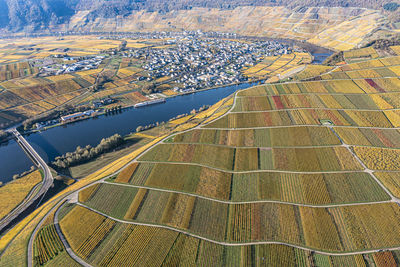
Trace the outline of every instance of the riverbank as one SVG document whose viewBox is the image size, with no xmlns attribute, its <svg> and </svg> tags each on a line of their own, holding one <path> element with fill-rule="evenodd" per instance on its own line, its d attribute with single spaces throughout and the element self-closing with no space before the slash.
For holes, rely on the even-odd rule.
<svg viewBox="0 0 400 267">
<path fill-rule="evenodd" d="M 194 109 L 198 109 L 205 105 L 212 105 L 236 91 L 254 86 L 258 83 L 245 83 L 241 84 L 210 89 L 197 92 L 194 94 L 186 94 L 167 98 L 165 104 L 152 105 L 135 109 L 136 108 L 126 108 L 120 113 L 100 115 L 96 117 L 50 128 L 45 131 L 38 132 L 38 131 L 24 134 L 25 138 L 35 149 L 45 161 L 50 162 L 56 157 L 71 151 L 75 150 L 77 146 L 83 147 L 87 145 L 93 146 L 98 144 L 102 138 L 111 136 L 117 133 L 123 136 L 136 132 L 136 128 L 140 126 L 166 122 L 179 115 L 189 113 Z M 32 164 L 23 152 L 13 140 L 8 143 L 0 147 L 0 162 L 5 163 L 1 171 L 0 178 L 4 184 L 12 180 L 12 176 L 17 173 L 21 173 L 29 168 Z M 20 160 L 11 160 L 16 158 Z"/>
<path fill-rule="evenodd" d="M 171 99 L 177 97 L 188 95 L 195 94 L 206 91 L 222 88 L 234 86 L 238 86 L 244 84 L 248 84 L 250 83 L 256 85 L 266 81 L 263 79 L 259 79 L 257 80 L 247 81 L 229 84 L 227 85 L 220 85 L 212 87 L 186 92 L 181 92 L 174 95 L 163 95 L 166 97 L 161 97 L 166 100 Z M 43 127 L 39 129 L 33 129 L 28 131 L 24 131 L 20 130 L 20 133 L 24 135 L 35 134 L 33 133 L 42 132 L 54 128 L 81 121 L 109 114 L 113 115 L 113 112 L 108 113 L 103 109 L 105 111 L 97 111 L 95 116 L 90 116 L 73 121 L 65 123 L 59 123 Z M 118 111 L 114 111 L 117 113 L 121 111 L 122 113 L 128 109 L 134 108 L 137 103 L 129 105 L 122 106 Z M 157 105 L 161 104 L 165 104 L 165 102 L 157 103 Z M 142 108 L 148 106 L 143 106 Z M 1 140 L 0 143 L 1 145 Z"/>
</svg>

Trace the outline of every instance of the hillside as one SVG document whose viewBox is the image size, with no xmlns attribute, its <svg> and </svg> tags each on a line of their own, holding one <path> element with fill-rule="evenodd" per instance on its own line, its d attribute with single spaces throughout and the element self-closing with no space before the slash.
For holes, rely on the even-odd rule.
<svg viewBox="0 0 400 267">
<path fill-rule="evenodd" d="M 33 262 L 53 266 L 74 260 L 94 266 L 116 266 L 128 263 L 133 265 L 145 262 L 153 266 L 244 266 L 322 266 L 398 266 L 400 238 L 392 233 L 400 231 L 399 225 L 400 169 L 397 163 L 400 156 L 399 120 L 400 116 L 400 68 L 399 46 L 392 46 L 391 51 L 398 56 L 381 57 L 373 47 L 349 51 L 343 54 L 344 61 L 340 66 L 320 68 L 315 78 L 315 69 L 306 69 L 298 77 L 314 77 L 317 81 L 300 81 L 262 85 L 237 92 L 233 97 L 221 101 L 207 111 L 185 119 L 173 134 L 160 136 L 130 156 L 108 166 L 81 181 L 68 191 L 77 190 L 71 196 L 64 195 L 69 202 L 65 204 L 63 196 L 58 198 L 60 206 L 51 201 L 27 228 L 38 230 L 33 246 L 36 252 Z M 16 258 L 12 251 L 26 251 L 22 248 L 29 235 L 27 230 L 17 235 L 18 242 L 12 242 L 0 262 L 4 264 L 17 264 L 26 260 L 26 255 Z M 44 213 L 48 218 L 37 225 Z M 65 254 L 65 247 L 73 249 Z"/>
<path fill-rule="evenodd" d="M 35 0 L 22 1 L 18 0 L 0 0 L 0 9 L 5 12 L 0 13 L 0 29 L 3 34 L 22 31 L 29 32 L 43 32 L 48 33 L 62 31 L 87 32 L 117 32 L 195 30 L 233 32 L 243 35 L 290 38 L 304 40 L 308 40 L 312 43 L 340 50 L 350 49 L 362 42 L 364 38 L 381 28 L 396 28 L 399 9 L 397 4 L 386 1 L 326 1 L 322 3 L 313 1 L 278 1 L 256 0 L 238 1 L 234 0 L 226 1 L 192 1 L 180 0 L 167 2 L 158 0 L 140 1 L 123 0 L 119 1 L 91 1 L 77 0 L 73 1 L 57 0 L 43 0 L 39 2 Z M 326 7 L 312 7 L 322 5 Z"/>
</svg>

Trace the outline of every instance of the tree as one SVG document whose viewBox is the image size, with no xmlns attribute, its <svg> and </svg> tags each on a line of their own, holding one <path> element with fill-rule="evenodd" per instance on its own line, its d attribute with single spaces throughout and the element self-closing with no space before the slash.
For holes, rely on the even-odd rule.
<svg viewBox="0 0 400 267">
<path fill-rule="evenodd" d="M 155 92 L 156 85 L 154 84 L 156 83 L 152 83 L 145 85 L 142 89 L 142 91 L 146 94 L 151 94 Z"/>
</svg>

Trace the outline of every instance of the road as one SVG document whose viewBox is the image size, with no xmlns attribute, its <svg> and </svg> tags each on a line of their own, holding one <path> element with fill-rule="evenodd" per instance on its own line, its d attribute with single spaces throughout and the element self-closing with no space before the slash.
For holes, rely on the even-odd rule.
<svg viewBox="0 0 400 267">
<path fill-rule="evenodd" d="M 47 164 L 34 149 L 17 130 L 14 128 L 9 131 L 14 135 L 14 136 L 18 143 L 29 156 L 37 167 L 41 168 L 43 171 L 43 179 L 39 191 L 33 196 L 31 196 L 32 193 L 28 195 L 22 203 L 6 216 L 0 220 L 0 231 L 6 227 L 16 218 L 21 214 L 36 201 L 40 197 L 44 196 L 52 184 L 54 179 L 50 170 Z M 34 193 L 34 190 L 30 191 Z"/>
<path fill-rule="evenodd" d="M 89 267 L 92 265 L 87 264 L 84 260 L 79 257 L 74 253 L 62 232 L 60 227 L 59 224 L 59 220 L 58 218 L 59 212 L 65 203 L 64 203 L 57 208 L 54 218 L 54 223 L 57 234 L 60 238 L 66 250 L 70 257 L 80 264 L 85 267 Z M 28 257 L 28 259 L 31 259 L 31 257 Z"/>
<path fill-rule="evenodd" d="M 333 252 L 316 250 L 312 248 L 297 245 L 284 242 L 274 241 L 249 242 L 247 243 L 231 243 L 209 239 L 189 232 L 164 225 L 160 225 L 156 224 L 135 222 L 122 220 L 112 217 L 97 210 L 95 210 L 79 202 L 77 204 L 104 216 L 105 216 L 118 222 L 137 225 L 143 225 L 162 228 L 180 232 L 181 233 L 200 239 L 222 245 L 231 246 L 251 245 L 262 244 L 279 244 L 294 247 L 305 250 L 312 251 L 325 255 L 353 255 L 377 252 L 382 248 L 376 249 L 372 249 L 360 251 L 344 252 Z M 67 249 L 68 254 L 77 261 L 86 266 L 88 266 L 88 264 L 74 254 L 61 232 L 58 226 L 58 211 L 57 211 L 54 222 L 58 233 Z M 144 154 L 159 144 L 179 133 L 175 133 L 165 138 L 164 139 L 148 148 L 116 173 L 117 173 L 124 169 L 132 162 L 140 162 L 137 159 Z M 354 171 L 344 171 L 342 172 L 366 172 L 370 174 L 372 172 L 363 165 L 361 165 L 360 170 Z M 224 117 L 232 111 L 236 103 L 236 97 L 234 97 L 234 103 L 229 111 L 224 115 L 218 118 Z M 399 201 L 390 194 L 389 195 L 393 199 L 386 201 L 381 201 L 383 203 Z M 204 128 L 204 124 L 187 130 L 182 132 L 190 131 L 194 129 L 199 129 Z M 381 202 L 365 202 L 361 205 L 373 205 Z M 349 146 L 341 140 L 341 146 L 345 146 L 346 148 L 351 150 Z M 110 175 L 97 182 L 108 183 L 104 181 L 113 175 Z M 390 248 L 385 248 L 385 250 L 396 250 L 400 249 L 399 247 L 394 247 Z M 289 171 L 283 171 L 271 170 L 274 172 L 283 172 L 287 173 Z M 156 189 L 152 188 L 152 190 L 169 191 L 164 189 Z M 167 162 L 170 164 L 186 164 L 184 163 L 179 163 Z M 387 193 L 389 191 L 381 184 L 378 185 L 382 186 Z M 346 206 L 346 204 L 339 204 L 333 206 Z M 360 203 L 353 203 L 349 205 L 360 205 Z M 192 165 L 199 165 L 201 164 L 186 163 Z M 312 125 L 314 126 L 327 127 L 320 125 Z M 336 171 L 334 173 L 341 173 L 342 171 Z M 303 172 L 293 172 L 296 173 L 305 173 Z M 305 204 L 297 204 L 301 206 Z M 320 173 L 318 172 L 310 172 L 313 173 Z M 144 186 L 139 188 L 145 188 Z M 224 202 L 219 200 L 218 202 Z M 244 172 L 248 173 L 249 171 Z M 76 191 L 82 190 L 80 189 Z M 210 122 L 205 125 L 209 124 Z"/>
</svg>

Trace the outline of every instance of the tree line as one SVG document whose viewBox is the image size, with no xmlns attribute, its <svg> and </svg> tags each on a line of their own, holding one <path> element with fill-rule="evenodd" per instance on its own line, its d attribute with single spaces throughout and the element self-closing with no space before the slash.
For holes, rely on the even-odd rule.
<svg viewBox="0 0 400 267">
<path fill-rule="evenodd" d="M 58 169 L 63 169 L 77 165 L 88 161 L 121 145 L 125 142 L 123 137 L 118 134 L 116 134 L 107 138 L 103 138 L 97 146 L 93 147 L 89 145 L 82 147 L 78 146 L 74 152 L 69 152 L 61 156 L 55 158 L 51 165 Z"/>
</svg>

